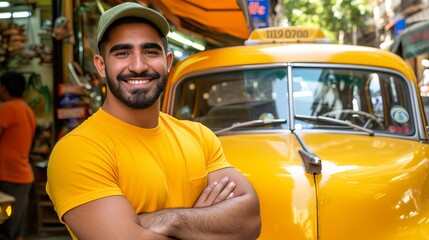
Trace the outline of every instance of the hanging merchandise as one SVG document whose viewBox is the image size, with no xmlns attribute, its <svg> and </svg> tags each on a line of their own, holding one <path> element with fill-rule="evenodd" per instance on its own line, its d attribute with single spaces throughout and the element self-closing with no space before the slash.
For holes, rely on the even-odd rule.
<svg viewBox="0 0 429 240">
<path fill-rule="evenodd" d="M 0 56 L 0 64 L 4 66 L 11 63 L 11 62 L 19 57 L 21 52 L 25 47 L 26 36 L 24 33 L 24 27 L 15 23 L 9 23 L 6 27 L 2 29 L 1 33 Z"/>
<path fill-rule="evenodd" d="M 71 25 L 70 27 L 70 22 L 66 17 L 62 16 L 61 16 L 57 18 L 56 17 L 54 24 L 54 30 L 52 34 L 52 37 L 56 39 L 58 41 L 64 40 L 65 42 L 66 43 L 75 44 L 74 35 Z"/>
<path fill-rule="evenodd" d="M 46 67 L 51 67 L 53 64 L 53 56 L 52 37 L 53 33 L 52 32 L 52 21 L 48 20 L 45 20 L 39 32 L 40 40 L 41 45 L 37 47 L 38 51 L 40 55 L 40 65 Z"/>
<path fill-rule="evenodd" d="M 45 66 L 52 66 L 53 64 L 53 49 L 51 45 L 43 45 L 41 49 L 41 54 L 40 59 L 41 57 L 40 64 L 40 65 Z"/>
<path fill-rule="evenodd" d="M 35 73 L 31 73 L 28 81 L 27 88 L 25 92 L 24 97 L 29 105 L 33 110 L 37 117 L 44 117 L 48 114 L 50 109 L 51 99 L 49 89 L 44 83 L 43 85 L 40 75 Z"/>
<path fill-rule="evenodd" d="M 8 50 L 8 51 L 10 55 L 14 55 L 18 54 L 20 50 L 22 50 L 25 46 L 25 44 L 26 36 L 22 33 L 23 29 L 19 26 L 14 29 L 13 28 L 9 30 L 16 30 L 11 33 L 11 35 L 6 35 L 7 30 L 3 32 L 3 35 L 9 37 Z"/>
<path fill-rule="evenodd" d="M 35 58 L 39 57 L 39 48 L 37 45 L 33 44 L 32 44 L 28 46 L 21 51 L 22 61 L 24 63 L 29 63 Z"/>
</svg>

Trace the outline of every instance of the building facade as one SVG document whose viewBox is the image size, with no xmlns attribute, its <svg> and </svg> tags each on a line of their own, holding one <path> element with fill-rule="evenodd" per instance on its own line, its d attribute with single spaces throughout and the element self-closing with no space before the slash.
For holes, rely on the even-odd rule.
<svg viewBox="0 0 429 240">
<path fill-rule="evenodd" d="M 428 63 L 429 53 L 429 0 L 384 0 L 386 1 L 372 0 L 372 4 L 374 11 L 374 21 L 376 25 L 376 38 L 378 39 L 380 48 L 392 51 L 406 60 L 413 68 L 418 79 L 423 80 L 423 71 L 429 67 Z"/>
</svg>

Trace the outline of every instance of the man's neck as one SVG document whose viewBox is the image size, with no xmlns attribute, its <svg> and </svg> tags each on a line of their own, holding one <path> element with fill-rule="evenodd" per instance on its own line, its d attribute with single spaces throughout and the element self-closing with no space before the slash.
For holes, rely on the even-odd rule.
<svg viewBox="0 0 429 240">
<path fill-rule="evenodd" d="M 113 103 L 110 101 L 105 101 L 102 107 L 104 111 L 117 118 L 123 121 L 141 128 L 154 128 L 158 126 L 158 122 L 160 111 L 160 103 L 158 99 L 153 105 L 147 108 L 143 109 L 134 109 L 127 106 L 120 102 L 116 101 Z"/>
</svg>

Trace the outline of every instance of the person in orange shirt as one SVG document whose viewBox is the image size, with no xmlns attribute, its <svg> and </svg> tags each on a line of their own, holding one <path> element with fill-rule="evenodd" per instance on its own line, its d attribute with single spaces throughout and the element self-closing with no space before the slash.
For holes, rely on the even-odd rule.
<svg viewBox="0 0 429 240">
<path fill-rule="evenodd" d="M 23 98 L 23 94 L 25 90 L 25 78 L 22 74 L 15 72 L 5 72 L 0 78 L 0 100 L 4 103 L 0 105 L 0 191 L 13 196 L 16 200 L 12 206 L 13 210 L 10 218 L 0 225 L 0 239 L 11 239 L 9 240 L 23 239 L 24 235 L 26 217 L 29 200 L 29 194 L 34 177 L 29 159 L 29 154 L 31 149 L 36 126 L 36 119 L 35 115 Z"/>
</svg>

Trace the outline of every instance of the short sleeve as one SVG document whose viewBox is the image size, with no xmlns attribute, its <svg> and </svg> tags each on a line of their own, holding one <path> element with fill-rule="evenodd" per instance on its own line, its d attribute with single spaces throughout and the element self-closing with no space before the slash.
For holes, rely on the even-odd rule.
<svg viewBox="0 0 429 240">
<path fill-rule="evenodd" d="M 47 185 L 46 189 L 61 220 L 64 214 L 73 208 L 91 201 L 104 197 L 116 195 L 123 195 L 117 184 L 118 179 L 116 175 L 117 171 L 114 162 L 115 157 L 95 141 L 84 137 L 71 135 L 63 137 L 55 146 L 51 154 L 48 164 L 47 181 Z"/>
</svg>

